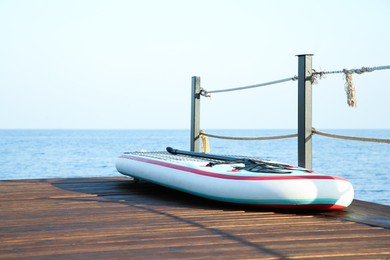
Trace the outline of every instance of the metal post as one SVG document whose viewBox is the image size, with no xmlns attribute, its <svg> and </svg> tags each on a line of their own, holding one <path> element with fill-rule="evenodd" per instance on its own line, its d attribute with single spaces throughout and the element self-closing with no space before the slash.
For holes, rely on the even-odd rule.
<svg viewBox="0 0 390 260">
<path fill-rule="evenodd" d="M 298 55 L 298 164 L 300 167 L 304 167 L 308 169 L 312 169 L 312 86 L 311 82 L 312 70 L 312 54 L 306 54 L 302 55 Z"/>
<path fill-rule="evenodd" d="M 190 150 L 194 152 L 199 152 L 200 150 L 200 143 L 199 139 L 200 129 L 200 94 L 201 90 L 200 83 L 200 77 L 193 76 L 192 78 L 191 111 L 191 122 L 190 143 Z"/>
</svg>

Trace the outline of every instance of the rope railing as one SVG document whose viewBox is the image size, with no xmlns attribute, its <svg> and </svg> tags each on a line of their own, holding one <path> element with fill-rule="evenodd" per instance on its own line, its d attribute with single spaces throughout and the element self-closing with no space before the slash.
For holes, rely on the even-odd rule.
<svg viewBox="0 0 390 260">
<path fill-rule="evenodd" d="M 313 84 L 317 84 L 319 79 L 323 79 L 326 74 L 337 74 L 344 73 L 345 85 L 344 85 L 347 96 L 347 102 L 350 107 L 356 107 L 357 105 L 356 93 L 356 89 L 353 82 L 352 74 L 356 73 L 357 74 L 362 74 L 368 72 L 372 72 L 378 70 L 383 70 L 390 69 L 390 65 L 385 65 L 387 66 L 366 67 L 362 67 L 357 69 L 347 69 L 332 71 L 322 71 L 318 72 L 314 70 L 313 70 L 312 74 L 312 78 L 311 80 Z"/>
<path fill-rule="evenodd" d="M 247 86 L 214 90 L 208 91 L 200 86 L 200 77 L 192 77 L 192 97 L 191 114 L 192 118 L 191 125 L 191 150 L 199 149 L 199 139 L 202 139 L 203 152 L 209 152 L 209 145 L 207 137 L 229 140 L 250 141 L 275 140 L 298 137 L 298 157 L 299 165 L 303 167 L 311 168 L 311 152 L 311 141 L 309 145 L 307 140 L 312 138 L 312 135 L 316 134 L 327 137 L 348 140 L 369 142 L 384 143 L 390 144 L 390 139 L 358 137 L 321 132 L 313 128 L 310 135 L 312 106 L 311 101 L 312 84 L 315 84 L 327 74 L 344 74 L 345 84 L 345 90 L 348 98 L 347 102 L 349 106 L 354 107 L 357 105 L 356 96 L 356 90 L 354 85 L 352 76 L 354 73 L 359 74 L 381 70 L 385 70 L 390 69 L 390 65 L 371 67 L 363 67 L 355 69 L 347 69 L 331 71 L 315 71 L 312 67 L 311 54 L 298 55 L 298 72 L 299 76 L 298 87 L 298 116 L 300 121 L 305 123 L 299 125 L 299 134 L 293 134 L 273 136 L 248 137 L 226 136 L 206 133 L 199 130 L 200 126 L 200 121 L 199 117 L 200 111 L 200 96 L 210 97 L 210 94 L 244 90 L 298 80 L 298 76 Z"/>
<path fill-rule="evenodd" d="M 351 136 L 340 135 L 336 134 L 328 133 L 317 130 L 314 127 L 312 130 L 313 135 L 314 134 L 315 134 L 331 138 L 342 139 L 346 140 L 359 141 L 368 142 L 385 143 L 390 144 L 390 139 L 374 138 L 357 137 Z"/>
<path fill-rule="evenodd" d="M 356 89 L 353 82 L 352 74 L 356 73 L 357 74 L 362 74 L 368 72 L 373 72 L 373 71 L 390 69 L 390 64 L 385 66 L 367 67 L 363 67 L 355 69 L 347 69 L 331 71 L 317 71 L 313 69 L 311 80 L 313 84 L 317 84 L 319 80 L 324 78 L 328 74 L 339 74 L 344 73 L 344 77 L 346 82 L 345 85 L 345 89 L 347 96 L 347 102 L 350 107 L 356 107 L 357 105 L 356 93 Z M 291 81 L 295 81 L 299 78 L 295 75 L 295 76 L 279 80 L 247 86 L 233 88 L 214 90 L 209 91 L 202 88 L 199 94 L 206 97 L 210 97 L 214 93 L 219 93 L 226 92 L 243 90 L 260 87 Z"/>
<path fill-rule="evenodd" d="M 294 138 L 298 136 L 298 134 L 290 134 L 286 135 L 255 137 L 247 137 L 227 136 L 211 134 L 207 133 L 202 130 L 200 133 L 201 138 L 203 136 L 220 139 L 230 140 L 253 141 L 276 140 L 281 139 Z M 390 139 L 374 138 L 358 137 L 342 135 L 335 134 L 323 132 L 313 128 L 311 133 L 326 137 L 340 139 L 358 141 L 368 142 L 385 143 L 390 144 Z"/>
<path fill-rule="evenodd" d="M 210 94 L 217 93 L 227 92 L 234 91 L 243 90 L 247 89 L 261 87 L 276 84 L 285 82 L 290 81 L 294 81 L 298 79 L 298 77 L 296 76 L 292 76 L 294 77 L 291 77 L 279 80 L 269 82 L 258 84 L 240 87 L 225 89 L 216 90 L 208 91 L 202 88 L 200 94 L 206 97 L 210 97 Z"/>
<path fill-rule="evenodd" d="M 313 71 L 313 74 L 321 75 L 330 74 L 336 74 L 345 73 L 346 71 L 350 73 L 354 73 L 361 74 L 367 72 L 372 72 L 377 70 L 381 70 L 390 69 L 390 65 L 385 65 L 387 66 L 366 67 L 362 67 L 357 69 L 347 69 L 331 71 L 323 71 L 321 72 Z"/>
<path fill-rule="evenodd" d="M 259 140 L 261 141 L 266 140 L 275 140 L 280 139 L 293 138 L 298 136 L 297 134 L 281 135 L 277 136 L 259 137 L 242 137 L 226 136 L 211 134 L 205 133 L 204 131 L 200 131 L 200 136 L 205 136 L 213 138 L 231 140 L 246 140 L 250 141 Z"/>
</svg>

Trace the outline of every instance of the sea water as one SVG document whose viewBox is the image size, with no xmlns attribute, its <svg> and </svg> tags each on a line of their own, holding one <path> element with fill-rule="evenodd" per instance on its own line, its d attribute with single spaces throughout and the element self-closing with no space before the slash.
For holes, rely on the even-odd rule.
<svg viewBox="0 0 390 260">
<path fill-rule="evenodd" d="M 117 156 L 127 151 L 145 150 L 150 151 L 163 151 L 167 146 L 188 151 L 191 143 L 189 130 L 0 130 L 0 180 L 22 179 L 97 177 L 122 176 L 115 170 L 115 161 Z M 338 140 L 316 135 L 313 138 L 313 170 L 320 173 L 341 176 L 351 181 L 355 189 L 355 198 L 367 201 L 390 205 L 390 144 Z M 292 138 L 273 141 L 233 141 L 209 138 L 212 153 L 231 155 L 249 155 L 290 164 L 297 165 L 297 138 Z M 290 134 L 297 132 L 293 130 L 206 130 L 206 133 L 230 136 L 269 136 Z M 326 130 L 330 132 L 345 135 L 390 139 L 390 130 Z"/>
</svg>

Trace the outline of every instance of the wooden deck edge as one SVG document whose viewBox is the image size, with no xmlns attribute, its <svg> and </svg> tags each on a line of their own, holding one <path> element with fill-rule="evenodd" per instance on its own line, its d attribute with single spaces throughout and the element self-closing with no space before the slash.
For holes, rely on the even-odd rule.
<svg viewBox="0 0 390 260">
<path fill-rule="evenodd" d="M 343 210 L 339 211 L 333 211 L 321 213 L 323 215 L 328 217 L 332 217 L 339 218 L 345 220 L 369 225 L 374 226 L 390 229 L 390 206 L 361 200 L 355 199 L 350 206 Z"/>
</svg>

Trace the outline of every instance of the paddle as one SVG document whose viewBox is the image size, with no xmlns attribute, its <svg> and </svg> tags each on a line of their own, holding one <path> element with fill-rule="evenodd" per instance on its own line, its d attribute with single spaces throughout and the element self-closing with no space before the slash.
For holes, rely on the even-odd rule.
<svg viewBox="0 0 390 260">
<path fill-rule="evenodd" d="M 212 154 L 202 153 L 189 151 L 185 151 L 168 147 L 165 149 L 170 153 L 176 155 L 186 155 L 201 158 L 220 160 L 229 163 L 243 163 L 246 167 L 234 167 L 240 169 L 244 169 L 248 171 L 274 173 L 289 173 L 291 172 L 281 171 L 282 170 L 290 170 L 290 166 L 283 164 L 267 162 L 260 160 L 243 158 L 224 156 Z M 215 163 L 210 163 L 209 166 L 215 165 Z"/>
<path fill-rule="evenodd" d="M 213 154 L 202 153 L 196 152 L 187 151 L 171 148 L 173 147 L 167 147 L 166 149 L 169 153 L 177 155 L 178 154 L 191 156 L 201 158 L 211 159 L 224 161 L 229 162 L 235 162 L 235 163 L 239 162 L 244 163 L 250 160 L 248 159 L 238 158 L 226 156 L 217 155 Z"/>
</svg>

